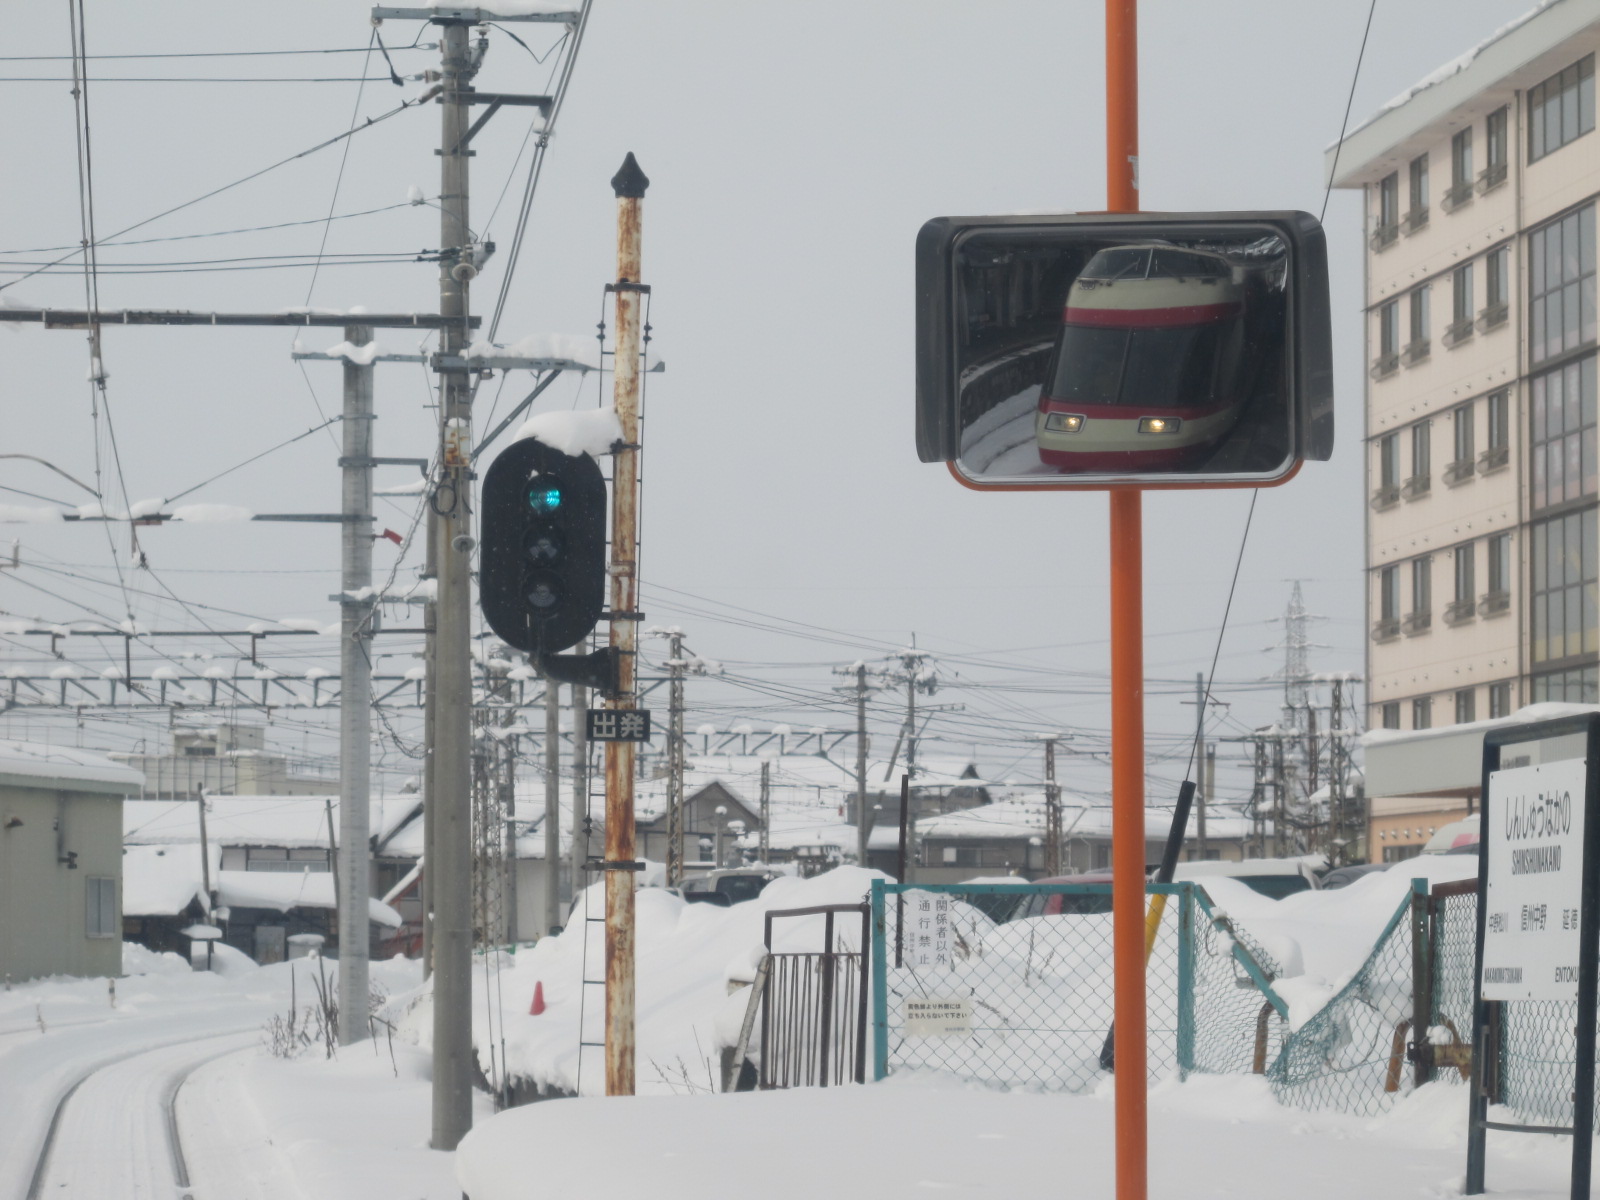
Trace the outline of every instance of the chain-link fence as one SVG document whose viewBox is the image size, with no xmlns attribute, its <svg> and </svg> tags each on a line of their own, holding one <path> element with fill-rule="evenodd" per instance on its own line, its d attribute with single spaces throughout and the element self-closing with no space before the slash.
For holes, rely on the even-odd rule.
<svg viewBox="0 0 1600 1200">
<path fill-rule="evenodd" d="M 1109 885 L 900 885 L 879 881 L 873 889 L 875 1077 L 912 1069 L 933 1070 L 997 1086 L 1075 1092 L 1090 1090 L 1106 1073 L 1113 1008 L 1113 951 Z M 1270 989 L 1271 960 L 1212 909 L 1203 892 L 1191 884 L 1148 885 L 1147 895 L 1165 909 L 1154 931 L 1147 971 L 1148 1070 L 1153 1079 L 1194 1070 L 1217 1072 L 1263 1071 L 1282 1041 L 1284 1005 Z"/>
<path fill-rule="evenodd" d="M 1406 1058 L 1414 1014 L 1412 935 L 1413 898 L 1408 896 L 1395 911 L 1365 962 L 1346 985 L 1289 1037 L 1270 1072 L 1274 1094 L 1284 1103 L 1310 1110 L 1332 1109 L 1359 1115 L 1373 1115 L 1387 1110 L 1414 1083 Z"/>
</svg>

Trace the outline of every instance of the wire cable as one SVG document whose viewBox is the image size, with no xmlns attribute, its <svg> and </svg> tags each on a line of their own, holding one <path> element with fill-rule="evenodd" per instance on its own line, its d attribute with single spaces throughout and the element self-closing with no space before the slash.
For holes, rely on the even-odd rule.
<svg viewBox="0 0 1600 1200">
<path fill-rule="evenodd" d="M 114 239 L 254 180 L 282 167 L 318 152 L 379 124 L 407 110 L 418 107 L 438 94 L 440 85 L 434 85 L 417 97 L 404 101 L 398 106 L 375 117 L 368 118 L 364 124 L 330 138 L 223 185 L 129 225 L 108 236 Z M 39 268 L 12 281 L 0 284 L 0 292 L 46 269 Z M 56 266 L 70 258 L 73 254 L 67 254 L 50 264 Z"/>
</svg>

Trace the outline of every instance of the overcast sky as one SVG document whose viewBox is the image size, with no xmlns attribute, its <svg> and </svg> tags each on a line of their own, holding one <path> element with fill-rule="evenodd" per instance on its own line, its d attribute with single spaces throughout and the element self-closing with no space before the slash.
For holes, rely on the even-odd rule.
<svg viewBox="0 0 1600 1200">
<path fill-rule="evenodd" d="M 1100 494 L 976 495 L 916 457 L 913 444 L 912 247 L 918 226 L 933 215 L 1104 207 L 1102 5 L 1068 2 L 796 4 L 596 0 L 499 335 L 594 331 L 614 269 L 612 173 L 631 150 L 652 180 L 644 215 L 644 270 L 662 375 L 651 376 L 647 401 L 642 573 L 648 623 L 682 625 L 699 655 L 724 662 L 734 682 L 692 684 L 690 722 L 846 726 L 828 669 L 910 641 L 942 657 L 940 702 L 965 708 L 935 718 L 929 732 L 997 776 L 1038 777 L 1025 733 L 1071 729 L 1085 752 L 1106 748 L 1107 503 Z M 1367 14 L 1364 3 L 1145 0 L 1141 12 L 1141 199 L 1148 210 L 1323 209 L 1323 148 L 1337 137 Z M 99 60 L 89 92 L 96 231 L 102 237 L 314 145 L 422 90 L 390 84 L 377 54 L 365 66 L 376 82 L 196 82 L 197 78 L 361 76 L 365 54 Z M 1314 670 L 1363 669 L 1359 198 L 1340 192 L 1328 204 L 1338 405 L 1335 458 L 1260 496 L 1221 660 L 1217 733 L 1236 733 L 1276 718 L 1281 616 L 1297 579 L 1313 612 Z M 91 609 L 160 628 L 237 628 L 254 619 L 336 619 L 338 541 L 334 528 L 256 524 L 169 526 L 140 533 L 152 572 L 130 570 L 126 527 L 9 524 L 24 566 L 0 572 L 0 610 L 64 622 Z M 129 500 L 168 497 L 319 423 L 340 404 L 337 365 L 291 363 L 288 330 L 107 329 L 110 412 Z M 439 246 L 437 211 L 403 204 L 411 184 L 438 195 L 437 108 L 430 105 L 157 222 L 128 237 L 173 237 L 401 206 L 327 226 L 326 252 L 408 255 Z M 1251 495 L 1230 491 L 1153 494 L 1146 500 L 1146 618 L 1152 755 L 1152 799 L 1175 790 L 1194 710 L 1178 704 L 1211 657 Z M 350 0 L 290 0 L 269 6 L 88 1 L 90 55 L 368 47 L 368 7 Z M 270 311 L 296 306 L 431 311 L 438 303 L 434 266 L 325 266 L 102 276 L 101 307 Z M 0 250 L 71 246 L 80 238 L 72 97 L 65 82 L 67 62 L 5 61 L 7 187 L 0 196 Z M 7 451 L 36 455 L 91 484 L 97 463 L 84 334 L 27 327 L 0 330 Z M 1351 122 L 1525 10 L 1529 0 L 1379 0 Z M 336 429 L 306 438 L 185 498 L 272 512 L 337 509 Z M 503 109 L 474 144 L 472 225 L 507 247 L 522 186 L 527 112 Z M 251 234 L 106 249 L 105 265 L 317 253 L 326 231 L 321 223 Z M 377 454 L 421 457 L 432 445 L 428 382 L 417 365 L 378 367 Z M 529 49 L 495 32 L 479 89 L 542 93 L 549 86 L 551 31 L 514 25 Z M 71 50 L 65 5 L 28 5 L 8 14 L 12 52 L 63 56 Z M 433 28 L 391 20 L 380 31 L 403 75 L 436 65 Z M 81 274 L 32 277 L 0 292 L 13 305 L 82 307 Z M 0 461 L 0 483 L 76 504 L 89 498 L 39 466 Z M 50 735 L 113 748 L 154 733 L 123 721 L 58 722 Z M 529 387 L 524 375 L 480 390 L 480 433 Z M 271 647 L 286 671 L 333 663 L 333 640 Z M 325 757 L 333 743 L 286 715 L 274 737 L 288 749 Z M 1104 766 L 1091 756 L 1065 764 L 1067 787 L 1103 796 Z M 540 408 L 595 404 L 597 384 L 560 381 Z M 39 640 L 0 638 L 0 667 L 41 658 Z M 475 310 L 491 310 L 506 262 L 502 251 L 476 287 Z M 409 498 L 379 507 L 380 524 L 405 532 L 414 511 Z M 44 737 L 44 721 L 11 715 L 0 733 Z M 401 552 L 379 540 L 374 568 L 386 575 Z M 885 706 L 873 718 L 883 752 L 896 714 Z M 68 653 L 91 666 L 105 653 L 78 640 Z M 112 449 L 101 414 L 101 460 L 110 489 Z M 385 348 L 414 350 L 418 337 L 389 332 Z M 341 335 L 311 330 L 301 340 L 319 350 Z M 380 769 L 409 769 L 390 743 Z M 128 76 L 182 77 L 185 82 L 113 82 Z M 386 467 L 380 487 L 415 478 Z M 184 649 L 230 654 L 215 640 Z M 42 503 L 4 491 L 0 504 Z"/>
</svg>

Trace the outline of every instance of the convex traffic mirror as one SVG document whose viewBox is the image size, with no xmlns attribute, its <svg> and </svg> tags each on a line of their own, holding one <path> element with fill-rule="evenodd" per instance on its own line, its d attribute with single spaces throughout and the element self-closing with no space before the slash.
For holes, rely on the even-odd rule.
<svg viewBox="0 0 1600 1200">
<path fill-rule="evenodd" d="M 1316 218 L 1299 211 L 1195 214 L 1117 214 L 939 218 L 924 225 L 917 244 L 917 444 L 922 461 L 948 461 L 963 481 L 980 488 L 1265 486 L 1289 478 L 1304 459 L 1326 460 L 1332 449 L 1332 392 L 1325 240 Z"/>
</svg>

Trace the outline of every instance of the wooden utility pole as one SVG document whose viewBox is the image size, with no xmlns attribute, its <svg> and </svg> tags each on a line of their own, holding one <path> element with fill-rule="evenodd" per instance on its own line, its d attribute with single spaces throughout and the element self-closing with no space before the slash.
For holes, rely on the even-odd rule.
<svg viewBox="0 0 1600 1200">
<path fill-rule="evenodd" d="M 764 759 L 761 763 L 760 782 L 760 818 L 761 826 L 759 843 L 760 847 L 760 861 L 764 867 L 769 863 L 770 787 L 770 761 Z"/>
<path fill-rule="evenodd" d="M 867 688 L 865 663 L 857 661 L 854 669 L 856 693 L 857 721 L 856 754 L 856 812 L 858 865 L 864 868 L 868 865 L 870 826 L 866 783 L 868 744 L 866 721 L 866 710 Z"/>
<path fill-rule="evenodd" d="M 1058 739 L 1055 735 L 1047 735 L 1042 739 L 1044 744 L 1046 820 L 1044 846 L 1044 874 L 1048 879 L 1062 874 L 1062 817 L 1059 788 L 1056 781 L 1056 746 Z"/>
<path fill-rule="evenodd" d="M 572 690 L 573 729 L 572 734 L 572 829 L 569 872 L 573 894 L 589 885 L 588 866 L 591 830 L 592 824 L 588 808 L 588 750 L 587 731 L 588 687 L 575 683 Z"/>
<path fill-rule="evenodd" d="M 684 736 L 684 681 L 686 664 L 683 658 L 683 635 L 681 630 L 674 628 L 668 631 L 669 649 L 668 667 L 670 676 L 667 781 L 668 836 L 666 857 L 668 887 L 676 887 L 682 884 L 685 858 L 683 798 L 685 761 Z"/>
<path fill-rule="evenodd" d="M 631 710 L 635 705 L 638 610 L 637 544 L 640 437 L 639 407 L 642 310 L 641 255 L 641 203 L 649 182 L 630 152 L 611 182 L 617 201 L 617 280 L 610 286 L 615 296 L 614 405 L 623 435 L 613 465 L 613 510 L 610 609 L 610 644 L 618 654 L 618 687 L 608 707 Z M 635 867 L 634 788 L 636 749 L 633 741 L 607 741 L 605 751 L 606 791 L 605 846 L 606 850 L 605 1045 L 607 1095 L 633 1095 L 635 1088 Z"/>
<path fill-rule="evenodd" d="M 1198 790 L 1196 806 L 1197 812 L 1197 856 L 1203 862 L 1207 856 L 1206 806 L 1210 798 L 1211 776 L 1209 770 L 1201 776 L 1202 785 Z M 1196 673 L 1196 730 L 1194 746 L 1194 759 L 1200 759 L 1205 746 L 1205 716 L 1206 690 L 1204 673 Z M 1195 761 L 1195 773 L 1200 773 L 1202 762 Z M 1204 763 L 1208 768 L 1214 764 L 1214 759 L 1207 758 Z"/>
</svg>

